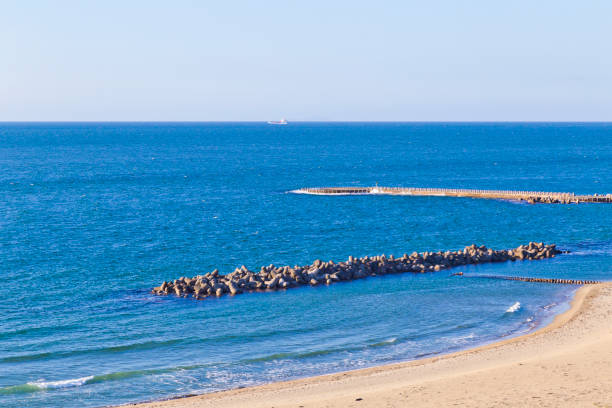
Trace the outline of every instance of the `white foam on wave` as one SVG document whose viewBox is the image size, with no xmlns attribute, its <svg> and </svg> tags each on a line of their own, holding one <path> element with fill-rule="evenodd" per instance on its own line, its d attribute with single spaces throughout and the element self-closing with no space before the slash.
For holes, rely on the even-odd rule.
<svg viewBox="0 0 612 408">
<path fill-rule="evenodd" d="M 382 341 L 367 345 L 370 347 L 377 347 L 384 346 L 396 343 L 398 339 L 395 337 L 393 337 Z"/>
<path fill-rule="evenodd" d="M 57 381 L 43 381 L 29 382 L 28 385 L 34 386 L 43 389 L 58 389 L 65 388 L 78 387 L 86 384 L 87 382 L 92 380 L 95 376 L 91 376 Z"/>
<path fill-rule="evenodd" d="M 455 346 L 462 346 L 466 344 L 471 342 L 472 340 L 476 338 L 476 334 L 473 332 L 471 332 L 467 334 L 462 336 L 458 336 L 451 338 L 449 338 L 450 342 L 451 343 Z M 426 353 L 427 355 L 432 354 L 437 354 L 435 353 Z"/>
<path fill-rule="evenodd" d="M 601 255 L 608 255 L 612 253 L 612 249 L 608 248 L 604 248 L 600 249 L 584 249 L 574 250 L 569 252 L 568 255 L 575 256 L 580 256 Z"/>
<path fill-rule="evenodd" d="M 516 302 L 506 310 L 506 313 L 513 313 L 519 310 L 521 306 L 521 304 L 520 302 Z"/>
</svg>

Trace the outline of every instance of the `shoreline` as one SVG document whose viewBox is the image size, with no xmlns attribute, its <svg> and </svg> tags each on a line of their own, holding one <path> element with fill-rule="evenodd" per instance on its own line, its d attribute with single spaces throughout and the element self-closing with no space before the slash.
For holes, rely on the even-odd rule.
<svg viewBox="0 0 612 408">
<path fill-rule="evenodd" d="M 562 364 L 564 353 L 584 352 L 584 344 L 596 343 L 602 337 L 606 343 L 601 348 L 606 354 L 612 354 L 612 333 L 601 316 L 609 315 L 609 306 L 612 299 L 612 283 L 582 286 L 574 292 L 569 309 L 555 316 L 550 323 L 531 332 L 460 351 L 421 359 L 323 375 L 209 393 L 193 396 L 181 396 L 166 400 L 120 405 L 141 408 L 181 408 L 250 406 L 257 407 L 295 407 L 394 406 L 413 404 L 421 406 L 441 406 L 457 400 L 462 394 L 469 406 L 494 406 L 497 399 L 484 389 L 488 376 L 501 370 L 501 376 L 497 383 L 506 381 L 519 371 L 524 371 L 546 356 L 557 359 L 558 364 Z M 519 380 L 531 382 L 541 392 L 530 403 L 548 400 L 550 405 L 563 406 L 556 393 L 544 392 L 544 384 L 538 384 L 538 377 L 529 377 L 535 373 L 525 373 L 508 385 L 520 388 Z M 612 404 L 612 385 L 608 385 L 592 402 L 607 400 L 606 404 Z M 467 380 L 484 374 L 484 378 L 478 384 Z M 457 381 L 464 386 L 454 392 L 449 391 Z M 612 356 L 604 362 L 612 374 Z M 515 390 L 509 397 L 521 398 L 520 390 Z M 594 376 L 593 372 L 588 366 L 580 376 L 590 373 Z M 475 397 L 484 400 L 481 404 L 472 403 Z M 577 401 L 573 399 L 567 406 L 576 406 Z M 582 356 L 576 361 L 588 363 Z M 495 388 L 496 381 L 488 386 Z M 516 404 L 526 404 L 517 400 Z"/>
</svg>

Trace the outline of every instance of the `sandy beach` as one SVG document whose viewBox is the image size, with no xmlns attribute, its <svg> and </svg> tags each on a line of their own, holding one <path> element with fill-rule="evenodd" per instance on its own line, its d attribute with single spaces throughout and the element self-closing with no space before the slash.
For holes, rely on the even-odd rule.
<svg viewBox="0 0 612 408">
<path fill-rule="evenodd" d="M 258 407 L 304 407 L 404 407 L 408 406 L 429 407 L 452 406 L 487 407 L 515 406 L 560 407 L 612 407 L 612 283 L 580 287 L 576 293 L 568 311 L 557 316 L 551 324 L 532 333 L 469 350 L 427 359 L 253 387 L 163 401 L 129 405 L 141 408 Z"/>
</svg>

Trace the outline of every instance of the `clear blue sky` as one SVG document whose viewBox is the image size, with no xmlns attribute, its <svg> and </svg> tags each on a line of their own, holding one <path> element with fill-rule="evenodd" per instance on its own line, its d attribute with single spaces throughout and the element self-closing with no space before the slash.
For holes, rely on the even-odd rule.
<svg viewBox="0 0 612 408">
<path fill-rule="evenodd" d="M 285 117 L 289 120 L 398 120 L 409 121 L 480 120 L 612 120 L 612 1 L 337 1 L 328 0 L 290 1 L 185 1 L 122 0 L 74 1 L 0 0 L 0 121 L 45 120 L 264 120 Z"/>
</svg>

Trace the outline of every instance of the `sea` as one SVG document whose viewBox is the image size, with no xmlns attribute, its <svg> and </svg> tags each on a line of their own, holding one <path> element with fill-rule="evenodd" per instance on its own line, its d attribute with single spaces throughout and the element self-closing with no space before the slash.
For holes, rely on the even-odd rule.
<svg viewBox="0 0 612 408">
<path fill-rule="evenodd" d="M 340 186 L 388 186 L 563 191 L 579 193 L 612 193 L 612 123 L 324 123 L 306 122 L 277 126 L 260 123 L 0 123 L 0 405 L 4 407 L 99 407 L 197 394 L 418 359 L 465 349 L 534 331 L 565 310 L 577 286 L 485 279 L 478 275 L 502 275 L 603 280 L 612 280 L 612 204 L 536 205 L 510 201 L 463 198 L 366 195 L 354 196 L 315 196 L 290 193 L 301 187 Z M 570 252 L 547 260 L 472 265 L 433 273 L 388 275 L 330 285 L 201 300 L 151 295 L 151 288 L 167 280 L 211 272 L 229 273 L 242 264 L 255 271 L 263 265 L 304 265 L 317 259 L 344 261 L 350 256 L 399 255 L 416 251 L 457 250 L 474 243 L 497 249 L 510 248 L 533 241 L 553 243 Z"/>
</svg>

